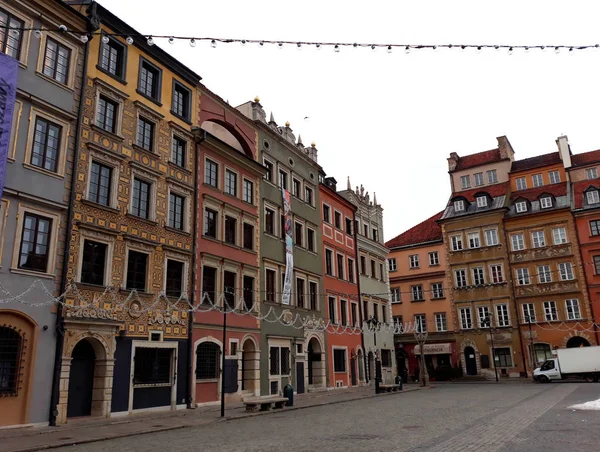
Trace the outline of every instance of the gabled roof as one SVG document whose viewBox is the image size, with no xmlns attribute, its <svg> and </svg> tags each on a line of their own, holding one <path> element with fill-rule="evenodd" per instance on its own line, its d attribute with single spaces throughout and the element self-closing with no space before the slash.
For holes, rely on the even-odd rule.
<svg viewBox="0 0 600 452">
<path fill-rule="evenodd" d="M 485 164 L 496 162 L 503 160 L 500 153 L 500 149 L 494 149 L 469 155 L 463 157 L 459 157 L 456 167 L 454 171 L 462 170 L 478 166 Z"/>
<path fill-rule="evenodd" d="M 573 183 L 572 187 L 573 189 L 574 207 L 575 209 L 590 208 L 596 208 L 600 207 L 598 204 L 589 205 L 585 196 L 585 191 L 590 187 L 596 187 L 600 188 L 600 179 L 596 179 L 592 180 L 584 180 Z"/>
<path fill-rule="evenodd" d="M 555 164 L 562 162 L 559 152 L 552 152 L 554 153 L 545 154 L 533 157 L 515 161 L 512 162 L 511 172 L 522 171 Z"/>
<path fill-rule="evenodd" d="M 475 202 L 475 195 L 478 193 L 483 192 L 487 193 L 493 198 L 506 194 L 509 190 L 509 185 L 508 181 L 503 183 L 493 184 L 493 185 L 477 187 L 472 189 L 453 193 L 451 199 L 458 197 L 464 197 L 470 202 Z"/>
<path fill-rule="evenodd" d="M 556 197 L 562 196 L 566 196 L 567 192 L 567 186 L 566 182 L 542 186 L 524 190 L 515 191 L 511 193 L 511 202 L 519 198 L 523 198 L 530 201 L 534 201 L 538 199 L 541 194 L 547 193 Z"/>
<path fill-rule="evenodd" d="M 442 231 L 440 226 L 438 225 L 437 220 L 441 218 L 443 211 L 438 213 L 387 242 L 386 243 L 386 247 L 393 248 L 422 243 L 430 242 L 438 240 L 442 240 Z"/>
<path fill-rule="evenodd" d="M 596 151 L 591 151 L 579 154 L 573 155 L 571 157 L 571 162 L 573 166 L 581 166 L 590 164 L 595 163 L 600 163 L 600 150 L 594 150 Z"/>
</svg>

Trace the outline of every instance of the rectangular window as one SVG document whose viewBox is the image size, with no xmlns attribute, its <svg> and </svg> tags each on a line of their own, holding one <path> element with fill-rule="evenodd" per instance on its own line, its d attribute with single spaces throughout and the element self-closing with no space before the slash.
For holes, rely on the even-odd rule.
<svg viewBox="0 0 600 452">
<path fill-rule="evenodd" d="M 334 324 L 338 323 L 336 322 L 335 307 L 336 301 L 335 297 L 328 297 L 328 308 L 330 323 Z"/>
<path fill-rule="evenodd" d="M 342 300 L 340 301 L 341 315 L 340 313 L 341 319 L 341 324 L 344 326 L 348 325 L 347 306 L 347 302 L 346 300 Z"/>
<path fill-rule="evenodd" d="M 372 230 L 372 239 L 377 242 L 378 240 L 379 242 L 378 230 L 374 228 Z"/>
<path fill-rule="evenodd" d="M 544 197 L 540 199 L 540 205 L 542 209 L 544 209 L 552 207 L 552 198 L 548 197 Z"/>
<path fill-rule="evenodd" d="M 373 305 L 373 317 L 375 320 L 379 320 L 379 305 L 375 303 Z"/>
<path fill-rule="evenodd" d="M 205 178 L 204 180 L 205 184 L 209 185 L 213 187 L 218 188 L 218 164 L 212 161 L 213 160 L 206 159 L 205 164 Z"/>
<path fill-rule="evenodd" d="M 323 221 L 327 223 L 329 223 L 331 222 L 330 215 L 330 207 L 327 205 L 323 204 Z"/>
<path fill-rule="evenodd" d="M 8 55 L 17 60 L 20 58 L 20 53 L 23 31 L 13 31 L 10 29 L 21 29 L 25 26 L 23 22 L 4 10 L 0 9 L 0 51 Z"/>
<path fill-rule="evenodd" d="M 446 332 L 447 330 L 447 324 L 446 313 L 436 313 L 435 315 L 436 331 L 439 332 Z"/>
<path fill-rule="evenodd" d="M 172 193 L 171 192 L 169 199 L 169 227 L 180 230 L 184 230 L 184 216 L 185 198 L 182 196 Z"/>
<path fill-rule="evenodd" d="M 274 221 L 275 213 L 272 209 L 266 208 L 265 211 L 265 231 L 266 233 L 271 235 L 275 235 L 275 228 Z"/>
<path fill-rule="evenodd" d="M 190 91 L 185 87 L 176 81 L 173 82 L 172 107 L 172 112 L 176 115 L 189 121 L 191 115 L 190 114 L 191 95 Z"/>
<path fill-rule="evenodd" d="M 92 161 L 89 186 L 88 200 L 105 206 L 109 206 L 111 201 L 112 169 L 112 168 L 96 162 Z"/>
<path fill-rule="evenodd" d="M 236 273 L 225 271 L 223 273 L 223 292 L 225 307 L 229 309 L 234 309 L 236 304 L 235 296 L 236 292 L 236 280 L 237 276 Z"/>
<path fill-rule="evenodd" d="M 552 282 L 552 273 L 549 265 L 541 265 L 537 267 L 538 277 L 538 279 L 540 283 L 548 283 Z"/>
<path fill-rule="evenodd" d="M 410 268 L 418 268 L 419 266 L 419 255 L 410 255 L 409 258 L 409 264 Z"/>
<path fill-rule="evenodd" d="M 431 283 L 432 298 L 435 299 L 444 298 L 443 285 L 442 283 L 433 283 L 432 285 Z"/>
<path fill-rule="evenodd" d="M 43 118 L 37 117 L 35 124 L 35 129 L 31 159 L 31 165 L 53 172 L 57 172 L 58 163 L 61 141 L 62 127 L 54 123 Z"/>
<path fill-rule="evenodd" d="M 453 236 L 451 237 L 452 249 L 454 251 L 459 251 L 463 249 L 463 247 L 462 236 L 460 235 L 458 236 Z"/>
<path fill-rule="evenodd" d="M 468 238 L 469 248 L 478 248 L 481 246 L 479 232 L 474 232 L 472 233 L 468 233 Z"/>
<path fill-rule="evenodd" d="M 555 184 L 560 182 L 560 175 L 559 171 L 551 171 L 548 173 L 549 175 L 550 184 Z"/>
<path fill-rule="evenodd" d="M 524 235 L 522 234 L 514 234 L 516 235 L 511 235 L 511 241 L 512 249 L 513 251 L 517 251 L 525 249 L 524 239 Z"/>
<path fill-rule="evenodd" d="M 424 300 L 423 293 L 423 289 L 422 285 L 411 286 L 412 301 L 422 301 Z"/>
<path fill-rule="evenodd" d="M 484 180 L 483 173 L 479 172 L 481 173 L 475 173 L 474 176 L 475 182 L 475 186 L 480 186 L 484 185 Z"/>
<path fill-rule="evenodd" d="M 274 270 L 266 269 L 265 275 L 266 295 L 266 301 L 275 302 L 276 288 L 276 273 Z"/>
<path fill-rule="evenodd" d="M 581 318 L 581 314 L 580 310 L 579 301 L 576 299 L 568 299 L 564 302 L 566 303 L 567 319 L 570 320 L 580 320 Z"/>
<path fill-rule="evenodd" d="M 522 213 L 527 211 L 527 203 L 524 201 L 520 201 L 516 203 L 516 212 L 518 213 Z"/>
<path fill-rule="evenodd" d="M 155 125 L 153 122 L 146 119 L 142 117 L 139 117 L 138 122 L 137 141 L 137 145 L 144 149 L 149 151 L 153 151 L 154 145 L 154 137 Z"/>
<path fill-rule="evenodd" d="M 250 204 L 253 204 L 253 191 L 254 189 L 253 182 L 245 179 L 243 181 L 243 201 Z"/>
<path fill-rule="evenodd" d="M 384 303 L 381 307 L 382 309 L 382 322 L 383 324 L 387 324 L 387 307 Z"/>
<path fill-rule="evenodd" d="M 171 260 L 167 260 L 166 277 L 166 295 L 170 297 L 180 297 L 183 292 L 183 285 L 184 263 L 179 261 Z"/>
<path fill-rule="evenodd" d="M 384 265 L 380 263 L 379 266 L 379 270 L 380 280 L 383 281 L 384 281 L 385 274 L 384 271 Z"/>
<path fill-rule="evenodd" d="M 524 303 L 522 306 L 523 316 L 524 322 L 529 323 L 535 323 L 536 321 L 535 307 L 533 303 Z"/>
<path fill-rule="evenodd" d="M 362 275 L 366 275 L 366 259 L 364 256 L 360 256 L 360 263 L 361 265 L 360 270 Z"/>
<path fill-rule="evenodd" d="M 158 101 L 160 98 L 160 86 L 161 70 L 144 59 L 141 59 L 138 84 L 138 89 L 141 94 Z"/>
<path fill-rule="evenodd" d="M 264 159 L 263 164 L 266 169 L 266 172 L 264 176 L 264 179 L 270 182 L 273 182 L 273 170 L 274 168 L 272 163 Z"/>
<path fill-rule="evenodd" d="M 458 269 L 460 270 L 455 270 L 455 279 L 456 287 L 459 288 L 463 288 L 467 286 L 466 275 L 466 271 L 463 269 Z"/>
<path fill-rule="evenodd" d="M 304 279 L 296 278 L 296 297 L 297 307 L 304 308 L 305 306 L 305 283 Z"/>
<path fill-rule="evenodd" d="M 388 269 L 391 273 L 392 272 L 397 270 L 397 263 L 395 258 L 389 258 L 388 261 Z"/>
<path fill-rule="evenodd" d="M 506 368 L 513 367 L 512 360 L 511 352 L 510 348 L 506 347 L 500 348 L 494 348 L 495 357 L 495 361 L 498 368 L 499 367 Z"/>
<path fill-rule="evenodd" d="M 414 316 L 415 322 L 415 329 L 417 333 L 423 333 L 427 331 L 426 318 L 425 314 L 417 314 Z"/>
<path fill-rule="evenodd" d="M 431 252 L 428 254 L 429 258 L 429 265 L 431 266 L 435 266 L 439 265 L 439 253 L 437 252 Z"/>
<path fill-rule="evenodd" d="M 216 279 L 217 271 L 214 267 L 203 266 L 202 271 L 202 292 L 201 303 L 206 304 L 213 304 L 213 305 L 217 303 L 216 286 Z"/>
<path fill-rule="evenodd" d="M 81 267 L 81 276 L 80 280 L 82 283 L 103 286 L 105 285 L 105 276 L 107 252 L 108 245 L 90 240 L 85 240 L 84 243 Z"/>
<path fill-rule="evenodd" d="M 473 327 L 471 312 L 471 308 L 460 308 L 459 311 L 460 315 L 461 329 L 472 329 Z"/>
<path fill-rule="evenodd" d="M 349 218 L 345 218 L 345 230 L 346 234 L 351 235 L 353 234 L 352 229 L 352 219 Z"/>
<path fill-rule="evenodd" d="M 542 174 L 533 174 L 532 177 L 533 187 L 540 187 L 544 185 L 543 183 L 543 179 Z"/>
<path fill-rule="evenodd" d="M 401 302 L 400 293 L 400 289 L 398 288 L 391 288 L 391 297 L 392 303 L 397 303 Z"/>
<path fill-rule="evenodd" d="M 298 197 L 300 196 L 301 186 L 301 182 L 294 178 L 293 179 L 292 192 L 293 196 Z"/>
<path fill-rule="evenodd" d="M 325 250 L 326 270 L 326 274 L 330 276 L 333 276 L 333 253 L 331 250 L 327 249 Z"/>
<path fill-rule="evenodd" d="M 527 189 L 527 182 L 525 177 L 519 177 L 521 178 L 517 178 L 516 181 L 517 190 L 523 190 Z"/>
<path fill-rule="evenodd" d="M 138 347 L 135 349 L 134 364 L 134 369 L 133 384 L 166 384 L 171 383 L 171 366 L 173 349 L 167 348 L 154 348 Z"/>
<path fill-rule="evenodd" d="M 595 204 L 600 202 L 600 195 L 598 191 L 596 190 L 592 190 L 594 191 L 589 191 L 586 193 L 587 199 L 588 204 Z"/>
<path fill-rule="evenodd" d="M 295 223 L 295 244 L 300 247 L 304 247 L 303 242 L 304 242 L 303 237 L 303 225 L 299 223 Z"/>
<path fill-rule="evenodd" d="M 334 349 L 333 351 L 334 365 L 334 372 L 343 373 L 347 372 L 346 371 L 346 350 L 342 349 Z"/>
<path fill-rule="evenodd" d="M 243 247 L 248 250 L 253 250 L 254 248 L 254 226 L 250 224 L 244 222 L 243 225 Z"/>
<path fill-rule="evenodd" d="M 372 260 L 370 261 L 371 265 L 371 272 L 370 276 L 373 278 L 376 278 L 376 264 L 374 260 Z"/>
<path fill-rule="evenodd" d="M 557 245 L 567 243 L 567 241 L 566 228 L 562 227 L 558 227 L 560 228 L 555 228 L 551 231 L 553 231 L 553 241 L 555 245 Z"/>
<path fill-rule="evenodd" d="M 364 226 L 364 235 L 367 239 L 369 236 L 369 226 L 366 224 L 362 225 Z"/>
<path fill-rule="evenodd" d="M 345 275 L 344 266 L 344 256 L 339 254 L 336 255 L 337 261 L 337 275 L 339 279 L 344 279 L 344 273 Z"/>
<path fill-rule="evenodd" d="M 151 184 L 138 178 L 134 178 L 132 201 L 132 214 L 141 218 L 148 219 L 150 218 L 150 204 Z"/>
<path fill-rule="evenodd" d="M 351 303 L 351 315 L 352 317 L 350 321 L 351 322 L 351 326 L 357 326 L 359 319 L 358 320 L 357 310 L 358 312 L 357 304 L 355 303 Z"/>
<path fill-rule="evenodd" d="M 286 230 L 285 232 L 286 224 L 286 220 L 284 215 L 282 214 L 280 214 L 280 235 L 281 239 L 285 240 L 286 236 Z"/>
<path fill-rule="evenodd" d="M 488 203 L 488 200 L 486 196 L 478 196 L 476 199 L 478 209 L 479 208 L 487 207 Z"/>
<path fill-rule="evenodd" d="M 307 228 L 307 247 L 308 251 L 315 252 L 315 232 L 313 229 Z"/>
<path fill-rule="evenodd" d="M 127 276 L 126 283 L 126 289 L 130 290 L 135 289 L 141 291 L 145 291 L 147 282 L 148 260 L 148 254 L 131 250 L 130 250 L 128 254 Z"/>
<path fill-rule="evenodd" d="M 253 307 L 254 303 L 254 278 L 250 276 L 244 275 L 243 278 L 243 301 L 244 307 L 246 311 L 251 311 Z"/>
<path fill-rule="evenodd" d="M 125 54 L 125 47 L 114 39 L 109 37 L 108 36 L 109 41 L 106 43 L 101 43 L 101 51 L 99 64 L 102 70 L 116 77 L 123 79 L 125 78 L 125 65 L 126 61 Z"/>
<path fill-rule="evenodd" d="M 502 265 L 498 264 L 494 265 L 490 265 L 490 272 L 492 277 L 492 281 L 494 284 L 498 284 L 503 282 L 504 281 L 503 276 L 503 272 Z"/>
<path fill-rule="evenodd" d="M 279 172 L 279 187 L 284 189 L 287 190 L 288 188 L 288 177 L 287 173 L 281 170 Z"/>
<path fill-rule="evenodd" d="M 593 257 L 595 272 L 596 275 L 600 275 L 600 255 L 595 255 L 597 256 L 593 256 Z"/>
<path fill-rule="evenodd" d="M 337 229 L 341 229 L 341 213 L 336 211 L 334 213 L 334 224 Z"/>
<path fill-rule="evenodd" d="M 544 304 L 545 321 L 554 321 L 558 320 L 558 317 L 556 307 L 556 302 L 554 301 L 545 301 Z"/>
<path fill-rule="evenodd" d="M 535 231 L 531 233 L 532 237 L 532 244 L 533 248 L 543 247 L 546 246 L 545 240 L 544 231 Z"/>
<path fill-rule="evenodd" d="M 497 230 L 495 229 L 491 229 L 489 230 L 485 230 L 485 235 L 486 245 L 489 246 L 493 246 L 498 245 L 498 239 Z"/>
<path fill-rule="evenodd" d="M 559 269 L 560 279 L 563 280 L 570 280 L 574 279 L 574 276 L 572 266 L 570 262 L 565 262 L 567 263 L 560 263 L 559 265 Z"/>
<path fill-rule="evenodd" d="M 461 176 L 461 186 L 463 190 L 471 187 L 470 178 L 469 174 L 465 176 Z"/>
<path fill-rule="evenodd" d="M 518 285 L 529 285 L 530 283 L 530 279 L 529 272 L 528 268 L 520 268 L 518 269 L 517 270 L 517 281 Z"/>
<path fill-rule="evenodd" d="M 310 309 L 313 310 L 317 310 L 317 295 L 318 297 L 317 283 L 313 282 L 309 282 L 309 297 Z"/>
<path fill-rule="evenodd" d="M 218 213 L 215 211 L 207 208 L 205 209 L 204 222 L 204 235 L 213 238 L 217 239 L 217 219 Z"/>
<path fill-rule="evenodd" d="M 590 168 L 586 169 L 586 176 L 588 180 L 595 179 L 598 177 L 597 170 L 597 168 L 593 167 L 595 168 Z"/>
<path fill-rule="evenodd" d="M 458 201 L 454 201 L 454 207 L 455 211 L 460 212 L 458 211 L 463 211 L 465 207 L 464 201 L 462 200 L 456 200 Z"/>
<path fill-rule="evenodd" d="M 227 169 L 225 171 L 225 193 L 237 197 L 237 174 Z"/>
<path fill-rule="evenodd" d="M 491 318 L 488 306 L 478 306 L 477 308 L 479 327 L 482 328 L 490 328 L 491 324 Z"/>
<path fill-rule="evenodd" d="M 43 68 L 43 74 L 53 79 L 62 84 L 67 84 L 68 80 L 69 65 L 71 54 L 71 50 L 67 47 L 50 38 L 47 38 L 46 45 Z"/>
<path fill-rule="evenodd" d="M 311 188 L 307 187 L 305 187 L 305 202 L 310 205 L 313 205 L 313 191 Z"/>
<path fill-rule="evenodd" d="M 172 142 L 172 163 L 184 169 L 186 165 L 186 157 L 187 143 L 184 139 L 174 136 Z"/>
<path fill-rule="evenodd" d="M 368 301 L 364 300 L 363 303 L 363 319 L 365 319 L 365 320 L 369 318 L 369 306 Z"/>
<path fill-rule="evenodd" d="M 510 319 L 507 305 L 505 304 L 498 304 L 500 305 L 496 305 L 497 325 L 499 327 L 505 327 L 510 326 Z"/>
<path fill-rule="evenodd" d="M 348 259 L 348 280 L 350 283 L 354 283 L 355 282 L 354 273 L 354 260 L 350 259 Z"/>
<path fill-rule="evenodd" d="M 98 104 L 96 120 L 96 125 L 102 129 L 110 133 L 116 133 L 117 117 L 118 108 L 118 104 L 104 96 L 99 96 L 98 100 Z"/>
<path fill-rule="evenodd" d="M 484 271 L 483 267 L 476 267 L 472 269 L 472 273 L 473 283 L 476 286 L 484 285 L 485 284 Z"/>
<path fill-rule="evenodd" d="M 488 184 L 498 183 L 497 182 L 497 172 L 494 168 L 494 170 L 488 170 L 487 173 Z"/>
<path fill-rule="evenodd" d="M 224 241 L 229 244 L 236 245 L 237 220 L 234 218 L 229 216 L 225 216 L 225 230 Z"/>
</svg>

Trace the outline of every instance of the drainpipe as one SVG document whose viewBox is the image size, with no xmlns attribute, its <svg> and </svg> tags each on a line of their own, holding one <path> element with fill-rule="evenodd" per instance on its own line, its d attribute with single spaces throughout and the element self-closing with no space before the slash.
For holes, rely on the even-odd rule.
<svg viewBox="0 0 600 452">
<path fill-rule="evenodd" d="M 67 218 L 65 242 L 63 253 L 63 266 L 62 270 L 59 294 L 63 294 L 66 290 L 66 286 L 68 269 L 68 259 L 70 252 L 70 240 L 72 232 L 73 213 L 73 206 L 75 202 L 76 196 L 75 188 L 77 176 L 77 165 L 79 158 L 80 140 L 82 124 L 82 111 L 84 107 L 85 96 L 84 93 L 87 82 L 87 69 L 89 50 L 89 44 L 94 35 L 91 35 L 89 40 L 85 44 L 85 48 L 83 56 L 83 70 L 76 125 L 75 146 L 72 167 L 69 200 L 69 204 L 67 208 Z M 64 323 L 62 317 L 62 305 L 59 303 L 57 307 L 56 328 L 57 339 L 56 342 L 52 389 L 50 407 L 50 413 L 49 426 L 56 426 L 56 421 L 58 414 L 57 406 L 59 398 L 61 369 L 62 365 L 62 356 L 64 345 Z"/>
<path fill-rule="evenodd" d="M 357 279 L 357 285 L 359 300 L 358 312 L 359 314 L 361 329 L 362 330 L 364 323 L 362 308 L 363 304 L 362 299 L 362 294 L 360 284 L 360 278 L 361 272 L 359 267 L 360 257 L 358 249 L 358 234 L 356 224 L 356 210 L 353 214 L 354 244 L 355 250 L 355 256 Z M 369 382 L 367 362 L 367 355 L 365 347 L 364 338 L 364 334 L 361 333 L 361 344 L 363 351 L 363 360 L 365 383 Z"/>
</svg>

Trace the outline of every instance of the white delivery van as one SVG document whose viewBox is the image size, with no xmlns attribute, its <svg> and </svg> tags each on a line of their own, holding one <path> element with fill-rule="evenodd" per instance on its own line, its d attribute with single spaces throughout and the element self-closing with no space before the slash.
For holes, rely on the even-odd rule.
<svg viewBox="0 0 600 452">
<path fill-rule="evenodd" d="M 534 370 L 533 377 L 534 380 L 541 383 L 548 383 L 553 380 L 563 380 L 569 378 L 582 378 L 589 382 L 597 382 L 600 377 L 600 346 L 591 346 L 587 347 L 583 347 L 560 349 L 554 350 L 555 357 L 546 361 L 538 368 Z"/>
</svg>

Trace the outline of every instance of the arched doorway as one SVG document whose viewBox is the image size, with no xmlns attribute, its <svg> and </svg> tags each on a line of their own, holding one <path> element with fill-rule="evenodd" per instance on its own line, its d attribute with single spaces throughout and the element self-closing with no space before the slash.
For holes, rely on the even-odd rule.
<svg viewBox="0 0 600 452">
<path fill-rule="evenodd" d="M 325 378 L 324 374 L 325 368 L 324 363 L 322 360 L 322 348 L 320 343 L 317 338 L 313 337 L 309 342 L 307 351 L 308 359 L 308 382 L 309 386 L 323 386 L 325 382 Z"/>
<path fill-rule="evenodd" d="M 584 338 L 580 336 L 572 336 L 567 342 L 566 346 L 567 348 L 586 347 L 590 346 L 590 343 Z"/>
<path fill-rule="evenodd" d="M 358 363 L 358 367 L 359 381 L 365 381 L 364 356 L 362 350 L 359 350 L 357 356 Z"/>
<path fill-rule="evenodd" d="M 467 375 L 477 375 L 477 365 L 476 361 L 475 350 L 469 346 L 464 348 L 464 355 L 466 371 Z"/>
<path fill-rule="evenodd" d="M 247 338 L 242 346 L 241 371 L 242 378 L 241 387 L 242 391 L 255 393 L 259 386 L 259 354 L 257 350 L 257 347 L 253 340 Z"/>
<path fill-rule="evenodd" d="M 374 355 L 372 351 L 371 350 L 368 354 L 368 376 L 370 381 L 373 381 L 375 377 L 375 362 Z"/>
<path fill-rule="evenodd" d="M 72 417 L 89 416 L 92 410 L 92 406 L 94 383 L 94 378 L 96 359 L 96 354 L 92 345 L 89 340 L 84 339 L 77 343 L 73 350 L 69 378 L 69 384 L 67 410 L 67 417 Z"/>
</svg>

